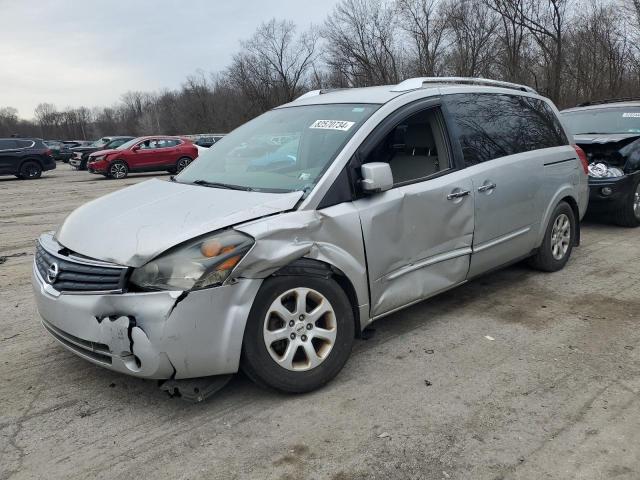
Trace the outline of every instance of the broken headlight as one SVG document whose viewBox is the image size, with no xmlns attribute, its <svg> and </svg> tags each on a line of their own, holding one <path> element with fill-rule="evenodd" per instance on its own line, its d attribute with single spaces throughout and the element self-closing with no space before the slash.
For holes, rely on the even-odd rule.
<svg viewBox="0 0 640 480">
<path fill-rule="evenodd" d="M 233 230 L 216 233 L 186 243 L 172 249 L 141 267 L 134 270 L 129 281 L 136 286 L 144 289 L 165 290 L 186 290 L 199 289 L 219 285 L 227 279 L 231 272 L 254 243 L 252 238 Z"/>
<path fill-rule="evenodd" d="M 619 168 L 609 166 L 604 163 L 591 163 L 588 168 L 589 172 L 589 176 L 596 178 L 611 178 L 620 177 L 624 176 L 624 172 Z"/>
</svg>

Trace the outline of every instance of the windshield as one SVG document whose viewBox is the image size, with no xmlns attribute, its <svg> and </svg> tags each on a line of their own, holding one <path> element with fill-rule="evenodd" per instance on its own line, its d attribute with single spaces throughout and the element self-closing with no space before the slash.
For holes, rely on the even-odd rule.
<svg viewBox="0 0 640 480">
<path fill-rule="evenodd" d="M 622 107 L 610 108 L 605 108 L 591 109 L 580 111 L 563 113 L 562 115 L 565 122 L 572 134 L 615 134 L 640 133 L 640 107 Z"/>
<path fill-rule="evenodd" d="M 105 145 L 109 140 L 106 138 L 102 138 L 100 139 L 95 141 L 89 146 L 92 147 L 101 147 Z"/>
<path fill-rule="evenodd" d="M 116 148 L 118 150 L 124 150 L 128 149 L 137 143 L 139 140 L 138 138 L 134 138 L 134 139 L 128 141 L 124 143 Z"/>
<path fill-rule="evenodd" d="M 265 192 L 310 191 L 342 148 L 369 116 L 377 109 L 379 105 L 341 104 L 292 107 L 272 110 L 245 124 L 216 142 L 215 147 L 204 152 L 175 178 L 181 183 L 196 183 L 209 186 L 231 187 Z"/>
</svg>

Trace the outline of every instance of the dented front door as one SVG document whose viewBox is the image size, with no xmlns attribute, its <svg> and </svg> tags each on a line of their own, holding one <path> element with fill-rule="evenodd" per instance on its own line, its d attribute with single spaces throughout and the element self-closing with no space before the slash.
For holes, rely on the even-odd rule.
<svg viewBox="0 0 640 480">
<path fill-rule="evenodd" d="M 474 226 L 474 200 L 472 184 L 465 171 L 461 170 L 436 178 L 408 185 L 396 187 L 388 191 L 354 201 L 360 215 L 366 252 L 371 298 L 371 316 L 375 317 L 438 293 L 464 281 L 468 273 Z"/>
</svg>

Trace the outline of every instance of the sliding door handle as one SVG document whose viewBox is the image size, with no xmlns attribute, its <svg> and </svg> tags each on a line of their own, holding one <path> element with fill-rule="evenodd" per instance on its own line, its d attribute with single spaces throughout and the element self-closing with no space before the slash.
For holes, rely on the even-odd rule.
<svg viewBox="0 0 640 480">
<path fill-rule="evenodd" d="M 453 200 L 464 197 L 470 195 L 471 192 L 468 190 L 459 190 L 451 193 L 447 195 L 447 199 L 449 200 Z"/>
<path fill-rule="evenodd" d="M 486 183 L 488 184 L 484 184 L 478 188 L 478 192 L 485 192 L 493 190 L 498 186 L 494 183 Z"/>
</svg>

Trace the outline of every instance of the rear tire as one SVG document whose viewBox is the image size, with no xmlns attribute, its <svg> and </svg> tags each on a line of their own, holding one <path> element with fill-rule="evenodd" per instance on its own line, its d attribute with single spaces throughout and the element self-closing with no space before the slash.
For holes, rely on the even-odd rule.
<svg viewBox="0 0 640 480">
<path fill-rule="evenodd" d="M 23 179 L 37 179 L 41 177 L 42 173 L 42 167 L 38 162 L 31 160 L 24 162 L 21 166 L 18 174 L 18 178 Z"/>
<path fill-rule="evenodd" d="M 632 228 L 640 226 L 640 177 L 639 175 L 633 186 L 632 191 L 625 203 L 622 207 L 613 212 L 613 219 L 614 223 L 620 226 Z"/>
<path fill-rule="evenodd" d="M 557 205 L 552 214 L 549 221 L 542 244 L 535 255 L 529 259 L 530 266 L 538 270 L 548 272 L 553 272 L 563 269 L 571 255 L 576 235 L 576 220 L 573 210 L 568 203 L 562 201 Z"/>
<path fill-rule="evenodd" d="M 349 300 L 339 285 L 334 280 L 318 277 L 282 276 L 268 278 L 263 284 L 254 301 L 245 330 L 243 342 L 241 367 L 247 376 L 259 385 L 290 393 L 299 393 L 311 391 L 320 387 L 335 377 L 343 367 L 349 357 L 354 339 L 354 316 Z"/>
<path fill-rule="evenodd" d="M 122 161 L 115 161 L 110 164 L 108 171 L 108 177 L 114 179 L 123 179 L 127 177 L 129 171 L 128 167 L 126 163 Z"/>
</svg>

